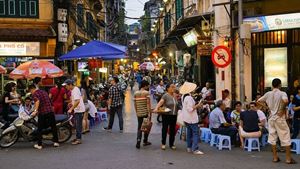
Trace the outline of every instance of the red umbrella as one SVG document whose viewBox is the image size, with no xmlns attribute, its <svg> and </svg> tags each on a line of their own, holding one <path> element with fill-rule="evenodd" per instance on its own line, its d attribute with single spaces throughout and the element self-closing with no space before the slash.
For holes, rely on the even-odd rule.
<svg viewBox="0 0 300 169">
<path fill-rule="evenodd" d="M 7 72 L 6 68 L 1 65 L 0 66 L 0 74 L 5 74 Z"/>
<path fill-rule="evenodd" d="M 20 65 L 12 71 L 9 75 L 10 78 L 15 79 L 22 79 L 26 78 L 28 79 L 32 79 L 36 77 L 46 78 L 47 77 L 52 78 L 59 77 L 63 76 L 64 72 L 59 68 L 53 64 L 47 61 L 41 60 L 32 60 L 34 61 L 29 61 L 24 63 Z"/>
</svg>

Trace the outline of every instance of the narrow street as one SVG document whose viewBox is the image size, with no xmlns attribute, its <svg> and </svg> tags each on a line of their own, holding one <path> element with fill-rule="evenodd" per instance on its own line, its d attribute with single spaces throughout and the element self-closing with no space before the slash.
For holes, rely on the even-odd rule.
<svg viewBox="0 0 300 169">
<path fill-rule="evenodd" d="M 26 142 L 20 142 L 8 149 L 4 149 L 0 150 L 0 168 L 18 169 L 22 168 L 27 169 L 80 169 L 84 168 L 97 169 L 137 169 L 141 168 L 146 169 L 179 169 L 188 168 L 227 169 L 241 168 L 246 169 L 260 168 L 269 169 L 285 168 L 294 169 L 299 168 L 299 165 L 295 165 L 289 166 L 284 163 L 275 164 L 271 162 L 271 156 L 270 147 L 265 148 L 260 152 L 253 152 L 249 153 L 236 148 L 231 151 L 224 150 L 220 151 L 204 143 L 200 143 L 200 148 L 206 155 L 200 156 L 189 154 L 185 151 L 185 143 L 177 137 L 176 140 L 177 150 L 175 151 L 168 149 L 165 151 L 160 150 L 160 125 L 156 123 L 153 116 L 154 125 L 150 136 L 150 140 L 154 145 L 145 148 L 143 147 L 139 150 L 135 149 L 136 133 L 136 125 L 137 121 L 133 107 L 132 94 L 129 89 L 126 94 L 125 109 L 125 133 L 119 133 L 117 119 L 116 119 L 113 132 L 109 133 L 102 130 L 105 123 L 98 124 L 93 128 L 91 132 L 83 137 L 83 144 L 74 147 L 70 142 L 63 144 L 58 148 L 53 148 L 48 142 L 43 150 L 37 150 L 32 148 L 33 144 Z M 296 161 L 300 161 L 300 156 L 293 155 Z M 284 154 L 280 152 L 280 157 L 284 162 Z"/>
</svg>

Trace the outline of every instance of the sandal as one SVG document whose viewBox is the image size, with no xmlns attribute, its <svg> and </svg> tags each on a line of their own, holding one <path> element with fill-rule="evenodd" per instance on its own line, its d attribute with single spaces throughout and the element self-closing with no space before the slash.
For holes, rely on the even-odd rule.
<svg viewBox="0 0 300 169">
<path fill-rule="evenodd" d="M 272 159 L 274 160 L 271 162 L 276 163 L 277 163 L 281 161 L 279 157 L 278 156 L 277 160 Z"/>
<path fill-rule="evenodd" d="M 292 161 L 288 162 L 286 160 L 286 164 L 297 164 L 297 162 L 293 159 L 290 160 Z"/>
</svg>

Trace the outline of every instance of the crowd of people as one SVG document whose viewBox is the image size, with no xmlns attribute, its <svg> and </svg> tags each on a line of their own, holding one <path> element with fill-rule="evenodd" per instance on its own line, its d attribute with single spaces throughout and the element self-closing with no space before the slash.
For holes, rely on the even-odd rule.
<svg viewBox="0 0 300 169">
<path fill-rule="evenodd" d="M 192 82 L 184 82 L 184 84 L 177 84 L 173 81 L 169 80 L 164 76 L 157 75 L 153 77 L 146 73 L 144 74 L 138 73 L 133 76 L 128 76 L 124 78 L 113 76 L 108 79 L 109 85 L 108 90 L 104 90 L 100 92 L 95 91 L 87 79 L 81 80 L 81 86 L 76 86 L 75 80 L 69 79 L 63 80 L 59 78 L 55 80 L 55 86 L 46 92 L 41 86 L 41 78 L 34 79 L 33 83 L 27 87 L 30 94 L 23 97 L 17 92 L 16 83 L 12 82 L 6 85 L 6 92 L 3 98 L 3 108 L 2 115 L 5 121 L 10 121 L 14 114 L 18 114 L 21 118 L 37 117 L 38 121 L 38 139 L 37 144 L 33 146 L 38 149 L 43 149 L 41 133 L 44 128 L 51 127 L 53 136 L 54 147 L 59 147 L 58 140 L 57 131 L 55 123 L 55 114 L 74 114 L 74 128 L 76 132 L 75 138 L 71 143 L 75 145 L 82 143 L 82 134 L 89 133 L 89 119 L 93 118 L 99 108 L 104 108 L 108 111 L 109 117 L 108 125 L 103 130 L 111 132 L 114 123 L 115 115 L 117 115 L 119 120 L 119 130 L 122 134 L 124 128 L 123 109 L 125 94 L 128 83 L 133 91 L 136 81 L 139 89 L 134 92 L 134 105 L 137 118 L 137 137 L 136 148 L 140 149 L 143 140 L 143 146 L 148 146 L 152 144 L 148 139 L 151 130 L 152 122 L 151 123 L 152 114 L 155 113 L 162 117 L 161 146 L 162 151 L 167 149 L 167 136 L 169 135 L 168 145 L 172 150 L 176 150 L 175 139 L 179 123 L 181 126 L 181 132 L 186 130 L 187 151 L 197 155 L 205 154 L 200 150 L 199 144 L 200 127 L 209 127 L 212 133 L 230 136 L 232 144 L 244 148 L 244 138 L 258 138 L 268 133 L 268 142 L 272 145 L 273 158 L 273 162 L 280 162 L 277 153 L 277 147 L 278 143 L 285 148 L 286 154 L 286 163 L 291 164 L 295 163 L 291 156 L 291 138 L 296 139 L 299 133 L 300 109 L 300 87 L 297 88 L 297 93 L 289 100 L 286 93 L 281 91 L 281 81 L 275 78 L 272 83 L 273 87 L 272 91 L 268 92 L 264 96 L 259 95 L 255 100 L 249 103 L 244 103 L 237 101 L 233 102 L 230 98 L 230 91 L 226 89 L 222 93 L 222 98 L 214 99 L 214 91 L 211 83 L 206 83 L 203 88 Z M 157 105 L 152 105 L 151 96 L 157 101 Z M 292 137 L 289 135 L 292 131 Z M 144 137 L 142 141 L 143 133 Z"/>
</svg>

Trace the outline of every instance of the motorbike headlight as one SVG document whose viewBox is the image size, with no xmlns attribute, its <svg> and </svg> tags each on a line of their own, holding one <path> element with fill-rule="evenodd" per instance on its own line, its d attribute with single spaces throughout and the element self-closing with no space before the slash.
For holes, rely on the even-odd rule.
<svg viewBox="0 0 300 169">
<path fill-rule="evenodd" d="M 17 127 L 19 127 L 23 125 L 24 122 L 25 121 L 19 118 L 18 118 L 14 121 L 14 125 Z"/>
</svg>

